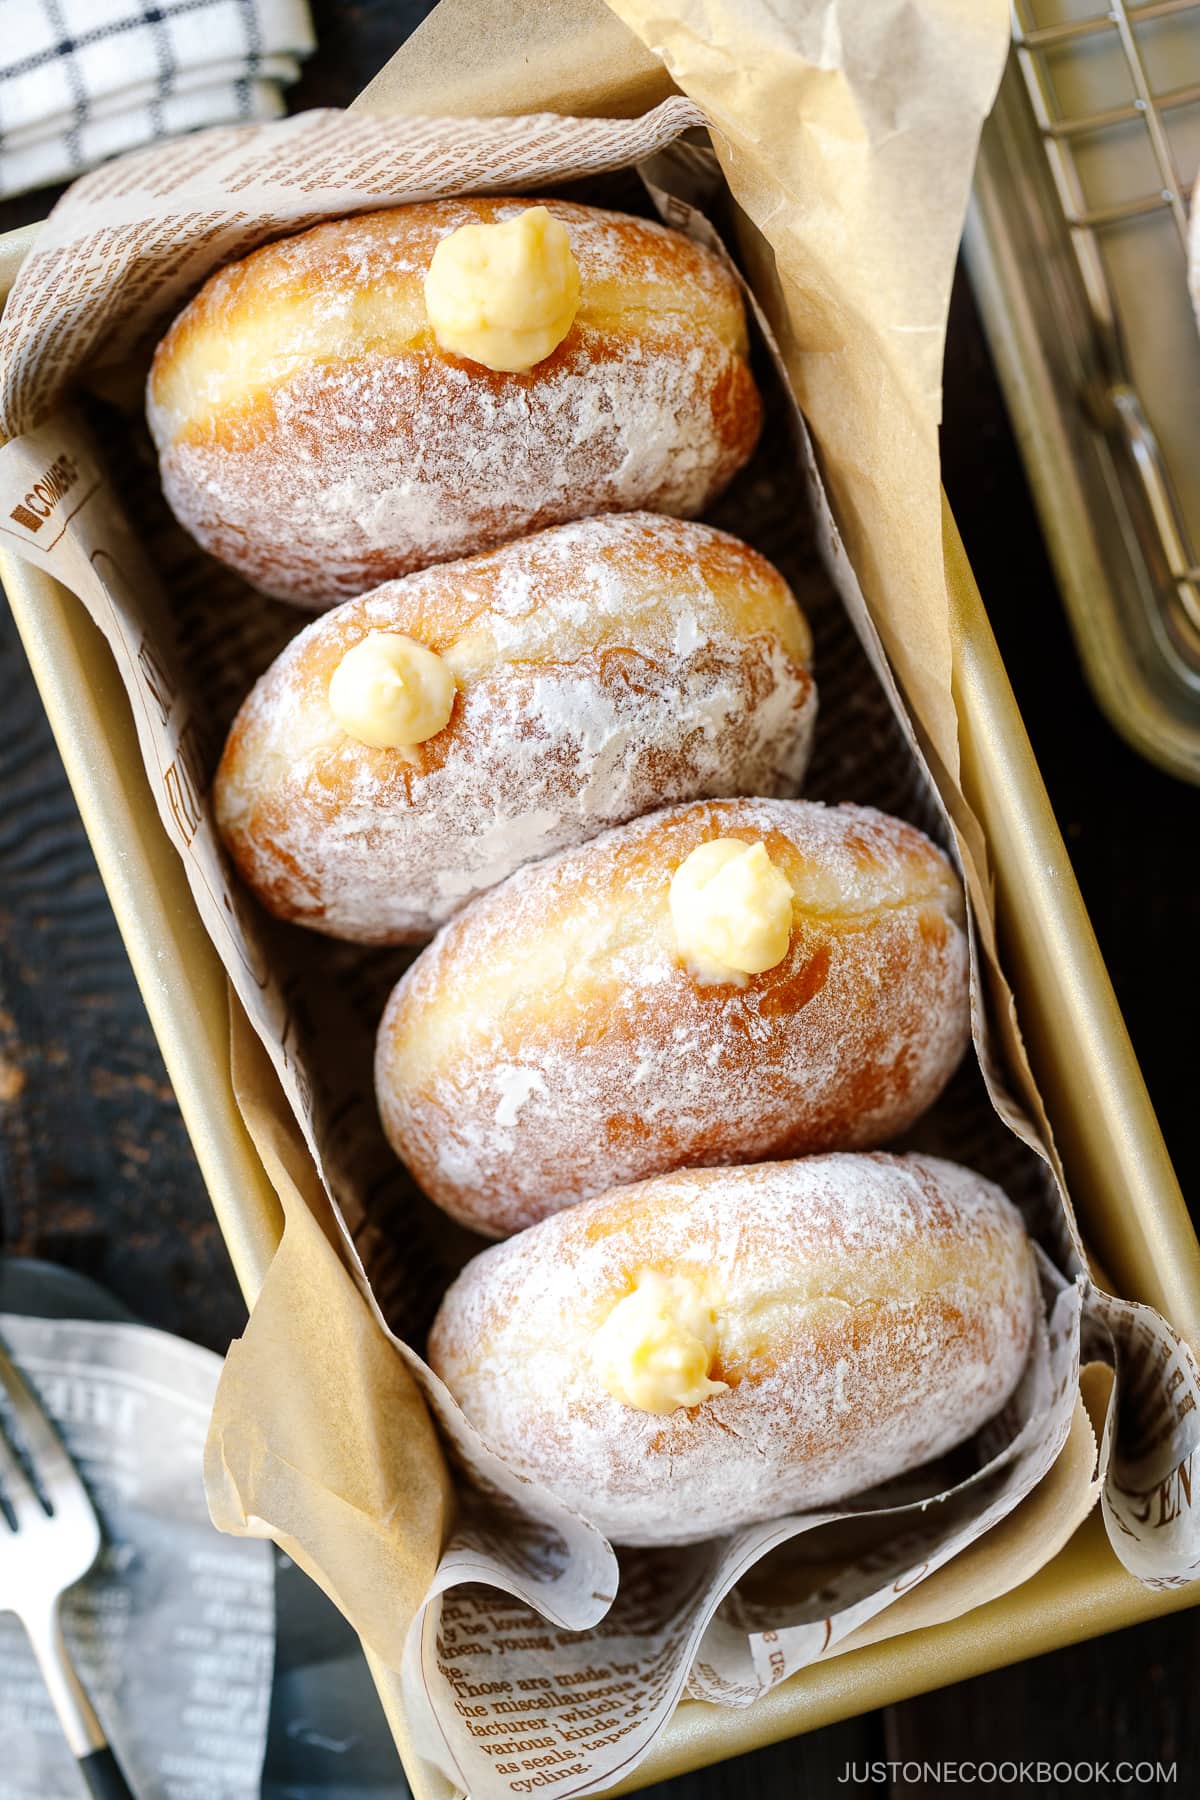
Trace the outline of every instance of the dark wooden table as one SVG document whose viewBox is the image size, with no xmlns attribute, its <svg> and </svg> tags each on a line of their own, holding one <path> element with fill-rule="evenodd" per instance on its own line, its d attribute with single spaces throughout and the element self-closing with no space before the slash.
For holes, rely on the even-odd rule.
<svg viewBox="0 0 1200 1800">
<path fill-rule="evenodd" d="M 245 1314 L 158 1051 L 7 609 L 0 609 L 0 1239 L 10 1253 L 43 1256 L 95 1276 L 144 1320 L 223 1351 Z M 952 304 L 946 379 L 944 458 L 947 488 L 1185 1191 L 1197 1175 L 1195 1019 L 1200 1011 L 1200 792 L 1156 771 L 1133 754 L 1098 713 L 1079 670 L 972 299 L 961 279 Z M 911 1768 L 869 1783 L 863 1765 L 996 1758 L 1072 1765 L 1085 1759 L 1178 1762 L 1177 1779 L 1163 1793 L 1193 1792 L 1200 1777 L 1200 1716 L 1188 1702 L 1200 1659 L 1200 1612 L 1186 1612 L 835 1726 L 653 1790 L 660 1800 L 716 1800 L 721 1797 L 932 1792 L 938 1784 Z M 291 96 L 294 107 L 346 104 L 428 8 L 411 0 L 311 0 L 322 53 Z M 0 204 L 0 231 L 45 214 L 51 194 Z M 1038 1793 L 1074 1792 L 1079 1782 L 1055 1778 Z"/>
</svg>

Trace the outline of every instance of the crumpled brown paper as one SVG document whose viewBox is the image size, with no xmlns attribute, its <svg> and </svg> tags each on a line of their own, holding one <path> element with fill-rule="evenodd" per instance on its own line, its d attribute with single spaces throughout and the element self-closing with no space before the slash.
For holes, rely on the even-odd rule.
<svg viewBox="0 0 1200 1800">
<path fill-rule="evenodd" d="M 936 0 L 918 7 L 881 5 L 878 0 L 839 0 L 831 6 L 778 8 L 762 0 L 727 7 L 716 0 L 685 0 L 668 7 L 645 0 L 612 0 L 613 9 L 663 61 L 682 91 L 704 108 L 732 194 L 771 252 L 773 280 L 756 286 L 778 340 L 796 398 L 818 443 L 840 530 L 899 680 L 946 772 L 958 775 L 957 726 L 950 690 L 951 652 L 942 574 L 939 425 L 942 358 L 948 299 L 980 125 L 994 97 L 1008 48 L 1008 8 L 975 0 Z"/>
<path fill-rule="evenodd" d="M 437 6 L 353 104 L 350 110 L 381 116 L 487 117 L 502 112 L 517 114 L 550 112 L 579 117 L 625 118 L 643 115 L 675 89 L 661 59 L 646 48 L 602 0 L 524 0 L 519 8 L 501 9 L 489 4 Z"/>
<path fill-rule="evenodd" d="M 372 1643 L 380 1656 L 398 1667 L 409 1621 L 423 1597 L 454 1513 L 453 1491 L 429 1413 L 404 1365 L 378 1330 L 341 1256 L 329 1204 L 263 1047 L 239 1011 L 233 1016 L 233 1081 L 248 1128 L 285 1212 L 284 1234 L 259 1295 L 254 1345 L 236 1340 L 229 1349 L 222 1379 L 220 1429 L 209 1434 L 204 1475 L 214 1522 L 233 1534 L 268 1535 L 320 1584 L 348 1618 L 372 1618 Z M 262 1493 L 270 1519 L 246 1511 L 247 1499 Z"/>
</svg>

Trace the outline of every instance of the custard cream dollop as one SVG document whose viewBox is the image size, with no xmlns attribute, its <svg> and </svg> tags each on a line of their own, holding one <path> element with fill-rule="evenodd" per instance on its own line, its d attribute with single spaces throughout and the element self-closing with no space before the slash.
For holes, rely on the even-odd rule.
<svg viewBox="0 0 1200 1800">
<path fill-rule="evenodd" d="M 422 743 L 442 730 L 449 721 L 457 688 L 454 675 L 439 655 L 414 639 L 398 633 L 378 632 L 368 635 L 345 653 L 330 679 L 328 697 L 331 710 L 346 732 L 361 743 L 377 748 L 403 749 Z"/>
<path fill-rule="evenodd" d="M 501 223 L 464 225 L 443 238 L 435 249 L 424 283 L 427 318 L 441 348 L 500 372 L 526 371 L 550 355 L 571 329 L 580 301 L 580 276 L 565 226 L 542 206 L 535 206 Z"/>
<path fill-rule="evenodd" d="M 712 1396 L 727 1391 L 727 1383 L 708 1378 L 717 1339 L 713 1315 L 696 1284 L 688 1278 L 647 1271 L 640 1276 L 634 1289 L 617 1303 L 593 1338 L 592 1352 L 600 1380 L 607 1392 L 623 1404 L 645 1412 L 666 1415 L 681 1407 L 693 1407 Z"/>
<path fill-rule="evenodd" d="M 669 906 L 678 948 L 700 981 L 739 983 L 780 963 L 787 953 L 791 935 L 793 890 L 788 879 L 772 862 L 764 844 L 721 837 L 698 846 L 677 869 L 670 886 Z"/>
</svg>

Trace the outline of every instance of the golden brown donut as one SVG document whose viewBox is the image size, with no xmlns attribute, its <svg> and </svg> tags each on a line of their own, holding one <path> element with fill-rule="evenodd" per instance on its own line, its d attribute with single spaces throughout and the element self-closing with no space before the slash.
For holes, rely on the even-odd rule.
<svg viewBox="0 0 1200 1800">
<path fill-rule="evenodd" d="M 750 456 L 762 409 L 747 363 L 747 327 L 736 281 L 718 257 L 678 233 L 640 219 L 560 201 L 473 198 L 431 201 L 329 223 L 263 248 L 212 276 L 159 344 L 149 379 L 148 414 L 168 503 L 200 543 L 268 593 L 316 608 L 429 564 L 473 552 L 562 521 L 609 510 L 647 509 L 686 517 L 699 513 Z M 440 348 L 426 316 L 423 282 L 438 241 L 463 224 L 509 219 L 537 203 L 565 224 L 580 274 L 581 298 L 571 331 L 550 355 L 525 372 L 500 373 Z"/>
<path fill-rule="evenodd" d="M 609 1187 L 666 1170 L 878 1144 L 904 1130 L 937 1097 L 968 1041 L 968 956 L 961 889 L 948 859 L 916 828 L 870 809 L 785 800 L 729 799 L 678 806 L 635 821 L 522 870 L 465 909 L 418 958 L 392 993 L 379 1030 L 376 1090 L 387 1137 L 428 1194 L 451 1215 L 487 1235 L 502 1236 Z M 713 839 L 763 846 L 791 913 L 781 961 L 740 983 L 702 979 L 680 947 L 671 905 L 673 878 L 692 853 Z"/>
<path fill-rule="evenodd" d="M 304 629 L 259 682 L 237 716 L 217 774 L 214 796 L 218 825 L 244 879 L 272 912 L 335 936 L 377 943 L 426 938 L 467 900 L 521 865 L 666 801 L 741 791 L 794 794 L 804 773 L 816 710 L 808 626 L 778 571 L 737 539 L 695 523 L 636 514 L 610 515 L 562 526 L 467 561 L 435 566 L 345 604 Z M 357 741 L 330 709 L 331 678 L 352 646 L 381 631 L 411 637 L 438 654 L 457 682 L 448 724 L 410 749 Z"/>
<path fill-rule="evenodd" d="M 1005 1404 L 1024 1369 L 1039 1312 L 1033 1255 L 1017 1212 L 999 1188 L 965 1168 L 928 1156 L 836 1154 L 780 1163 L 679 1172 L 610 1192 L 548 1219 L 472 1260 L 448 1292 L 432 1330 L 428 1358 L 490 1447 L 519 1473 L 545 1486 L 619 1544 L 666 1544 L 702 1540 L 763 1519 L 828 1506 L 924 1464 L 966 1440 Z"/>
</svg>

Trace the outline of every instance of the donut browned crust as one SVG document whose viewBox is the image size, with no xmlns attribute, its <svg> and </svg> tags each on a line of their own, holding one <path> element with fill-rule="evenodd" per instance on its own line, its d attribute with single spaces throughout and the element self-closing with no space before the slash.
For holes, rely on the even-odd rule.
<svg viewBox="0 0 1200 1800">
<path fill-rule="evenodd" d="M 761 1519 L 824 1507 L 920 1466 L 966 1440 L 1004 1405 L 1022 1373 L 1036 1328 L 1038 1297 L 1032 1252 L 1017 1212 L 999 1188 L 963 1167 L 927 1156 L 837 1155 L 747 1167 L 685 1171 L 605 1194 L 557 1215 L 472 1260 L 446 1296 L 431 1335 L 429 1359 L 492 1449 L 522 1474 L 542 1484 L 619 1544 L 670 1544 L 716 1536 Z M 598 1327 L 647 1271 L 688 1279 L 712 1311 L 717 1340 L 709 1375 L 729 1390 L 666 1414 L 642 1412 L 609 1395 L 598 1376 L 592 1343 Z"/>
<path fill-rule="evenodd" d="M 257 251 L 214 275 L 174 323 L 157 349 L 148 385 L 148 413 L 168 502 L 198 541 L 264 591 L 312 608 L 358 593 L 433 562 L 457 557 L 562 521 L 609 510 L 647 509 L 686 517 L 699 513 L 749 457 L 759 432 L 761 405 L 747 362 L 747 327 L 736 281 L 718 257 L 675 231 L 632 217 L 554 200 L 471 198 L 421 203 L 325 224 Z M 499 373 L 440 349 L 426 319 L 422 282 L 438 240 L 463 224 L 503 220 L 540 203 L 567 226 L 581 278 L 581 301 L 572 329 L 553 354 L 525 373 Z"/>
<path fill-rule="evenodd" d="M 418 958 L 391 995 L 377 1038 L 376 1088 L 389 1141 L 430 1196 L 450 1214 L 487 1235 L 502 1236 L 614 1185 L 672 1169 L 877 1145 L 905 1129 L 936 1097 L 961 1056 L 969 1036 L 968 955 L 961 887 L 946 857 L 917 829 L 871 809 L 783 800 L 731 799 L 677 806 L 616 828 L 583 846 L 529 866 L 465 909 Z M 784 960 L 741 986 L 700 984 L 677 952 L 667 899 L 673 873 L 698 844 L 721 836 L 761 842 L 794 889 L 792 937 Z"/>
<path fill-rule="evenodd" d="M 793 794 L 804 774 L 816 711 L 809 629 L 786 584 L 771 564 L 728 534 L 649 513 L 577 521 L 465 561 L 434 566 L 337 608 L 302 630 L 252 691 L 232 728 L 213 793 L 218 823 L 243 878 L 272 912 L 335 936 L 376 944 L 426 938 L 462 904 L 521 865 L 671 800 L 743 792 Z M 328 705 L 329 679 L 344 653 L 374 630 L 413 636 L 449 661 L 459 686 L 446 728 L 407 752 L 370 747 L 345 733 Z"/>
</svg>

